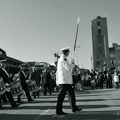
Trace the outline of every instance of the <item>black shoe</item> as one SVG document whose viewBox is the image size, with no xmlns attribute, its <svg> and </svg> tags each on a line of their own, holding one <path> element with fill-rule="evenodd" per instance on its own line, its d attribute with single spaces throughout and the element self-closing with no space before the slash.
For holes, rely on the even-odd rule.
<svg viewBox="0 0 120 120">
<path fill-rule="evenodd" d="M 23 104 L 25 102 L 21 101 L 17 101 L 18 104 Z"/>
<path fill-rule="evenodd" d="M 44 96 L 48 95 L 44 93 Z"/>
<path fill-rule="evenodd" d="M 32 97 L 36 98 L 36 96 L 34 96 Z"/>
<path fill-rule="evenodd" d="M 31 103 L 35 101 L 34 100 L 30 100 L 27 102 Z"/>
<path fill-rule="evenodd" d="M 0 104 L 0 110 L 4 109 L 3 108 Z"/>
<path fill-rule="evenodd" d="M 16 108 L 17 107 L 21 104 L 17 103 L 13 105 L 12 104 L 12 108 Z"/>
<path fill-rule="evenodd" d="M 3 101 L 3 105 L 4 104 L 10 103 L 7 101 Z"/>
<path fill-rule="evenodd" d="M 79 111 L 83 110 L 77 107 L 71 111 L 75 112 Z"/>
<path fill-rule="evenodd" d="M 55 114 L 60 115 L 67 115 L 67 113 L 66 113 L 62 111 L 63 112 L 58 112 Z"/>
</svg>

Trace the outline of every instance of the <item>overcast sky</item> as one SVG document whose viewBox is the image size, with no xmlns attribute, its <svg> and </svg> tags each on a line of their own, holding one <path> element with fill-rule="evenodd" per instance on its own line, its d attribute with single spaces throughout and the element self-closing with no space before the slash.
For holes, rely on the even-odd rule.
<svg viewBox="0 0 120 120">
<path fill-rule="evenodd" d="M 60 55 L 60 49 L 67 46 L 71 48 L 71 54 L 69 58 L 72 58 L 73 52 L 73 46 L 75 38 L 76 31 L 77 21 L 78 16 L 80 16 L 80 26 L 78 34 L 77 42 L 77 46 L 81 46 L 76 49 L 76 58 L 75 56 L 76 63 L 78 63 L 80 67 L 89 68 L 90 70 L 91 66 L 92 40 L 91 33 L 91 24 L 92 16 L 98 16 L 107 17 L 108 27 L 108 32 L 109 44 L 114 42 L 120 44 L 120 0 L 0 0 L 0 48 L 6 51 L 7 55 L 14 58 L 18 59 L 22 61 L 32 61 L 54 63 L 54 58 L 53 56 L 54 52 L 58 52 Z"/>
</svg>

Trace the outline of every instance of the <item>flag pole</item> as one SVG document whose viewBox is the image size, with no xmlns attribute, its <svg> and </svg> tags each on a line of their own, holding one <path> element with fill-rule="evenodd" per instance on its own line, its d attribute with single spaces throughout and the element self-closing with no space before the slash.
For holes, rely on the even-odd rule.
<svg viewBox="0 0 120 120">
<path fill-rule="evenodd" d="M 75 57 L 75 52 L 77 39 L 79 29 L 79 25 L 80 19 L 78 16 L 77 25 L 76 33 L 75 40 L 73 50 L 73 60 Z"/>
</svg>

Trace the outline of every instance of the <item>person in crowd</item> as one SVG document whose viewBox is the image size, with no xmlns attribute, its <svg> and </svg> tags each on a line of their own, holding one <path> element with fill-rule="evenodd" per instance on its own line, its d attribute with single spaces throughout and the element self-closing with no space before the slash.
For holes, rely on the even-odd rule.
<svg viewBox="0 0 120 120">
<path fill-rule="evenodd" d="M 56 79 L 56 83 L 59 87 L 58 100 L 57 98 L 56 113 L 58 115 L 64 115 L 67 113 L 63 112 L 62 107 L 63 109 L 63 103 L 66 93 L 67 92 L 68 92 L 68 96 L 69 96 L 70 103 L 72 110 L 72 112 L 80 111 L 82 109 L 79 109 L 76 105 L 76 100 L 75 96 L 73 83 L 72 76 L 72 66 L 74 66 L 72 61 L 72 65 L 68 62 L 67 58 L 69 54 L 70 51 L 69 48 L 64 48 L 60 51 L 62 51 L 62 54 L 58 61 L 57 68 Z"/>
<path fill-rule="evenodd" d="M 2 94 L 1 97 L 2 102 L 6 104 L 7 102 L 8 104 L 8 100 L 6 94 Z"/>
<path fill-rule="evenodd" d="M 117 72 L 118 71 L 115 71 L 113 76 L 113 80 L 115 84 L 115 89 L 119 89 L 119 78 Z"/>
<path fill-rule="evenodd" d="M 118 67 L 118 75 L 120 81 L 120 67 Z"/>
<path fill-rule="evenodd" d="M 91 79 L 89 73 L 87 73 L 86 76 L 87 86 L 91 86 Z"/>
<path fill-rule="evenodd" d="M 107 71 L 106 76 L 106 87 L 108 88 L 112 88 L 112 73 L 109 69 L 109 71 Z"/>
<path fill-rule="evenodd" d="M 74 86 L 78 81 L 79 80 L 78 77 L 78 68 L 76 64 L 72 71 L 72 77 Z"/>
<path fill-rule="evenodd" d="M 18 104 L 14 101 L 14 98 L 9 87 L 11 81 L 10 80 L 8 72 L 6 70 L 5 67 L 7 66 L 4 63 L 0 63 L 0 76 L 3 79 L 3 81 L 7 89 L 4 94 L 7 98 L 10 104 L 10 103 L 12 108 L 15 108 L 18 107 L 20 104 Z M 2 108 L 2 104 L 0 105 L 0 108 Z M 1 99 L 0 99 L 0 103 L 1 103 Z M 1 98 L 1 97 L 0 97 Z"/>
<path fill-rule="evenodd" d="M 96 79 L 97 73 L 93 70 L 92 69 L 90 73 L 91 81 L 91 89 L 93 89 L 97 88 Z"/>
<path fill-rule="evenodd" d="M 60 56 L 59 57 L 58 53 L 54 53 L 54 62 L 55 66 L 57 66 L 58 60 Z"/>
<path fill-rule="evenodd" d="M 31 80 L 35 80 L 38 88 L 40 87 L 41 77 L 41 72 L 40 72 L 38 67 L 34 67 L 34 71 L 31 73 L 30 78 Z M 35 91 L 37 92 L 33 92 L 33 97 L 36 98 L 36 95 L 39 99 L 39 91 Z"/>
<path fill-rule="evenodd" d="M 100 89 L 103 89 L 104 77 L 103 73 L 100 71 L 98 73 L 98 82 Z"/>
<path fill-rule="evenodd" d="M 55 91 L 56 83 L 56 78 L 55 71 L 53 69 L 50 74 L 51 76 L 51 85 L 52 89 L 51 87 L 53 93 Z"/>
<path fill-rule="evenodd" d="M 32 102 L 33 101 L 27 86 L 26 80 L 28 79 L 25 73 L 26 69 L 28 70 L 28 68 L 29 70 L 28 65 L 24 64 L 22 64 L 18 67 L 20 68 L 19 73 L 19 77 L 22 88 L 24 91 L 28 100 L 28 102 Z M 22 97 L 18 96 L 17 102 L 21 103 L 22 101 L 21 102 L 21 98 Z"/>
<path fill-rule="evenodd" d="M 2 109 L 2 107 L 1 96 L 0 97 L 0 109 Z"/>
<path fill-rule="evenodd" d="M 46 68 L 43 72 L 41 83 L 42 84 L 43 94 L 46 95 L 47 94 L 47 90 L 48 92 L 51 96 L 52 92 L 52 88 L 51 81 L 51 77 L 49 68 Z"/>
</svg>

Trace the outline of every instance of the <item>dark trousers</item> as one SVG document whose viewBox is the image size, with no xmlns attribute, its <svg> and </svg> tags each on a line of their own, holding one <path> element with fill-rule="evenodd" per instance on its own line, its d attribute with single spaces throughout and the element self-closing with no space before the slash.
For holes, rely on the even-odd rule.
<svg viewBox="0 0 120 120">
<path fill-rule="evenodd" d="M 2 99 L 3 103 L 7 103 L 8 102 L 7 98 L 5 94 L 2 94 L 1 97 L 1 101 Z"/>
<path fill-rule="evenodd" d="M 14 100 L 13 96 L 11 92 L 6 91 L 5 94 L 6 95 L 8 100 L 9 100 L 9 102 L 13 108 L 16 104 L 16 102 Z"/>
<path fill-rule="evenodd" d="M 72 85 L 68 84 L 61 84 L 60 86 L 59 84 L 59 88 L 58 99 L 56 108 L 56 112 L 57 114 L 62 112 L 64 97 L 65 99 L 66 92 L 68 92 L 69 101 L 73 112 L 74 109 L 76 109 L 76 101 L 75 97 L 74 88 Z"/>
<path fill-rule="evenodd" d="M 29 91 L 26 83 L 21 83 L 22 88 L 24 91 L 28 100 L 29 103 L 32 99 Z M 21 102 L 21 98 L 22 97 L 18 96 L 18 102 Z"/>
<path fill-rule="evenodd" d="M 49 85 L 47 82 L 47 84 L 43 84 L 43 94 L 46 95 L 47 94 L 47 90 L 48 92 L 51 96 L 52 92 L 52 88 L 50 83 Z"/>
<path fill-rule="evenodd" d="M 119 82 L 115 82 L 115 88 L 118 89 L 119 89 Z"/>
<path fill-rule="evenodd" d="M 33 100 L 32 99 L 27 86 L 22 89 L 25 91 L 26 96 L 28 100 L 29 101 Z"/>
<path fill-rule="evenodd" d="M 1 97 L 0 95 L 0 108 L 2 108 L 2 104 Z"/>
</svg>

